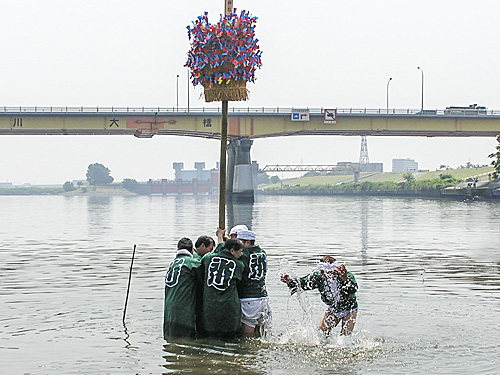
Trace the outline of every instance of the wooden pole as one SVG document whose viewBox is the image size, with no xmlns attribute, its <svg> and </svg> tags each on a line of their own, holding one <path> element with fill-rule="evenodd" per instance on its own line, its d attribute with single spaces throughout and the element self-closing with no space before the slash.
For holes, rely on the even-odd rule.
<svg viewBox="0 0 500 375">
<path fill-rule="evenodd" d="M 219 199 L 219 228 L 225 229 L 225 217 L 226 195 L 226 179 L 227 161 L 227 144 L 228 122 L 228 101 L 224 100 L 222 103 L 222 110 L 221 133 L 220 162 L 220 166 Z"/>
<path fill-rule="evenodd" d="M 136 249 L 136 245 L 134 245 L 132 257 L 129 274 L 128 284 L 126 297 L 123 314 L 122 321 L 123 319 L 123 324 L 125 324 L 125 322 L 127 307 L 129 295 L 130 288 L 131 282 L 132 272 L 134 260 Z"/>
<path fill-rule="evenodd" d="M 233 0 L 225 0 L 225 14 L 226 16 L 232 13 L 233 11 Z"/>
<path fill-rule="evenodd" d="M 225 229 L 225 217 L 226 195 L 226 183 L 227 161 L 227 144 L 228 122 L 228 101 L 224 100 L 222 103 L 221 137 L 220 158 L 220 165 L 219 172 L 220 170 L 219 191 L 219 228 Z M 233 10 L 233 0 L 225 0 L 225 14 L 226 16 L 231 14 Z"/>
</svg>

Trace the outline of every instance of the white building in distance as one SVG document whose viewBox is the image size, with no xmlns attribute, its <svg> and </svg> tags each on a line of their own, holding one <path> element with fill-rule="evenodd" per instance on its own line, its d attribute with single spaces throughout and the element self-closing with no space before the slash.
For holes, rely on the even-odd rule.
<svg viewBox="0 0 500 375">
<path fill-rule="evenodd" d="M 405 159 L 392 159 L 392 172 L 395 173 L 418 172 L 418 162 L 412 159 L 407 158 Z"/>
</svg>

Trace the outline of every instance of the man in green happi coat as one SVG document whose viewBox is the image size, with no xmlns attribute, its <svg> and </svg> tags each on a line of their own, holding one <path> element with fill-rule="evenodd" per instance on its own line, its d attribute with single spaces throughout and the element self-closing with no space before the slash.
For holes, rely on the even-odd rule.
<svg viewBox="0 0 500 375">
<path fill-rule="evenodd" d="M 202 267 L 204 271 L 203 286 L 203 303 L 202 324 L 205 335 L 213 337 L 224 338 L 235 338 L 241 336 L 241 308 L 238 294 L 237 287 L 242 278 L 244 268 L 244 264 L 238 260 L 241 256 L 243 249 L 243 245 L 241 241 L 236 239 L 229 239 L 219 253 L 209 253 L 202 258 Z"/>
<path fill-rule="evenodd" d="M 200 261 L 203 256 L 208 253 L 213 251 L 215 244 L 214 240 L 211 237 L 204 235 L 198 238 L 195 244 L 195 249 L 193 253 L 194 258 Z"/>
<path fill-rule="evenodd" d="M 182 238 L 178 243 L 178 250 L 175 258 L 170 265 L 165 278 L 164 324 L 163 329 L 164 340 L 174 337 L 195 337 L 196 333 L 196 307 L 197 295 L 199 292 L 199 283 L 201 279 L 201 263 L 193 257 L 193 246 L 192 241 L 188 238 Z"/>
<path fill-rule="evenodd" d="M 309 290 L 318 289 L 322 300 L 328 307 L 324 314 L 320 324 L 320 328 L 327 336 L 341 321 L 341 335 L 350 335 L 354 328 L 356 322 L 358 309 L 358 304 L 356 295 L 358 287 L 355 277 L 351 272 L 348 272 L 344 264 L 337 262 L 335 258 L 327 255 L 322 257 L 318 265 L 317 269 L 308 275 L 300 278 L 293 278 L 287 274 L 282 274 L 281 280 L 288 285 L 293 295 L 299 288 L 303 290 Z"/>
<path fill-rule="evenodd" d="M 266 325 L 269 329 L 271 322 L 271 309 L 265 281 L 267 272 L 267 254 L 260 246 L 255 244 L 256 235 L 253 231 L 247 230 L 241 230 L 237 232 L 237 238 L 242 241 L 244 248 L 240 261 L 245 265 L 242 282 L 238 285 L 238 292 L 241 303 L 243 330 L 244 336 L 261 335 L 265 335 Z"/>
</svg>

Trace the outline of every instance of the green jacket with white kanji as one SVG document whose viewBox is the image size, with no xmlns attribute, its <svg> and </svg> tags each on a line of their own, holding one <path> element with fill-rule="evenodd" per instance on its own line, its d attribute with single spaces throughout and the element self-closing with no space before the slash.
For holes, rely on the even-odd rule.
<svg viewBox="0 0 500 375">
<path fill-rule="evenodd" d="M 202 259 L 202 268 L 204 269 L 203 290 L 203 301 L 202 324 L 204 334 L 213 337 L 231 338 L 238 337 L 241 333 L 241 306 L 238 294 L 237 287 L 241 281 L 243 276 L 244 264 L 238 260 L 229 251 L 223 250 L 217 253 L 208 253 Z"/>
<path fill-rule="evenodd" d="M 245 248 L 240 259 L 239 260 L 244 263 L 245 267 L 242 282 L 238 285 L 239 299 L 250 298 L 260 298 L 268 296 L 265 283 L 265 280 L 267 272 L 267 257 L 266 252 L 257 245 L 247 248 Z"/>
<path fill-rule="evenodd" d="M 170 265 L 165 278 L 164 324 L 163 328 L 164 338 L 167 339 L 171 337 L 194 337 L 196 333 L 196 302 L 199 291 L 199 284 L 201 277 L 201 265 L 200 261 L 195 259 L 187 250 L 179 250 L 175 259 Z"/>
</svg>

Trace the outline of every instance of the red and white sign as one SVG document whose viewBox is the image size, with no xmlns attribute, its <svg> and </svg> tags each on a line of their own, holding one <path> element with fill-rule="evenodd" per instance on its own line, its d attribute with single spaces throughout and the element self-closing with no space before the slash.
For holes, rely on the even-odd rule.
<svg viewBox="0 0 500 375">
<path fill-rule="evenodd" d="M 337 110 L 335 109 L 325 109 L 324 112 L 324 123 L 327 124 L 335 124 L 337 119 Z"/>
</svg>

